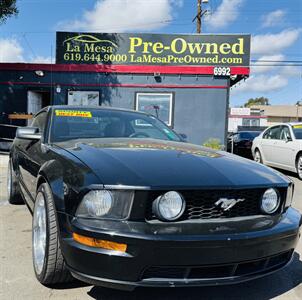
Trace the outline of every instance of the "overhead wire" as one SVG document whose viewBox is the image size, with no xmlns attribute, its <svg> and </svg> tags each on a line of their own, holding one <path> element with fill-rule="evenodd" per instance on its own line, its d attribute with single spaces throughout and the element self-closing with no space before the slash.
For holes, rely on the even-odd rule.
<svg viewBox="0 0 302 300">
<path fill-rule="evenodd" d="M 251 62 L 258 62 L 255 64 L 250 64 L 253 66 L 268 66 L 272 67 L 277 66 L 275 67 L 282 66 L 301 66 L 302 60 L 260 60 L 252 59 Z M 0 33 L 9 33 L 20 34 L 24 39 L 28 47 L 32 53 L 35 57 L 37 56 L 33 48 L 30 44 L 27 38 L 27 34 L 54 34 L 57 30 L 41 31 L 4 31 L 0 30 Z M 191 19 L 184 19 L 185 22 L 176 22 L 172 19 L 167 19 L 161 21 L 135 24 L 135 26 L 145 26 L 157 24 L 168 24 L 171 26 L 182 26 L 191 24 Z M 218 6 L 216 0 L 212 0 L 210 3 L 210 7 L 212 11 L 216 10 Z M 101 31 L 107 29 L 104 27 L 102 28 L 94 28 L 90 30 L 85 30 L 85 32 L 90 32 Z M 111 30 L 125 29 L 123 28 L 129 24 L 119 24 L 119 27 L 111 27 Z M 301 53 L 298 54 L 292 53 L 286 55 L 292 57 L 302 57 Z M 249 10 L 249 14 L 260 11 L 261 10 L 254 9 L 250 11 Z M 33 0 L 26 0 L 28 1 L 23 0 L 23 2 L 40 2 Z M 275 63 L 273 64 L 262 64 L 264 63 Z M 296 11 L 292 14 L 298 13 L 300 12 Z M 59 0 L 55 2 L 60 2 Z M 52 2 L 55 0 L 51 0 Z M 193 33 L 193 29 L 191 33 Z M 224 12 L 227 13 L 227 11 Z"/>
<path fill-rule="evenodd" d="M 37 56 L 35 52 L 31 46 L 26 36 L 26 33 L 25 33 L 22 35 L 28 47 L 32 53 L 35 58 L 37 57 Z"/>
</svg>

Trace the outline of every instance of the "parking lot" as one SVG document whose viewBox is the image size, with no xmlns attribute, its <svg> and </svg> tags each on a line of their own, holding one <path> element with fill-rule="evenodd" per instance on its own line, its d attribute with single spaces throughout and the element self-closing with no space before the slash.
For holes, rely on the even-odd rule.
<svg viewBox="0 0 302 300">
<path fill-rule="evenodd" d="M 132 292 L 117 291 L 93 286 L 88 286 L 79 282 L 66 287 L 59 286 L 55 289 L 50 289 L 43 286 L 35 279 L 32 263 L 31 252 L 31 216 L 25 205 L 12 206 L 8 204 L 6 193 L 6 168 L 8 159 L 8 155 L 0 155 L 0 299 L 101 299 L 221 299 L 269 299 L 273 298 L 282 299 L 302 299 L 302 261 L 300 257 L 302 253 L 302 240 L 298 246 L 292 264 L 284 269 L 271 276 L 234 286 L 205 287 L 201 288 L 163 289 L 154 289 L 140 288 Z M 302 182 L 297 179 L 294 174 L 285 173 L 295 181 L 296 187 L 293 206 L 302 212 Z"/>
</svg>

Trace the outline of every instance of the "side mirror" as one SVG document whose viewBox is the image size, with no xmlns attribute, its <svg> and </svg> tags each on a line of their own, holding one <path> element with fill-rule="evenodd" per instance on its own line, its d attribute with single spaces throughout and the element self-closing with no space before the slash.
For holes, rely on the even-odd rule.
<svg viewBox="0 0 302 300">
<path fill-rule="evenodd" d="M 16 138 L 22 139 L 35 140 L 40 140 L 41 138 L 41 133 L 39 133 L 39 128 L 35 127 L 19 127 L 21 128 L 17 128 L 16 134 Z"/>
<path fill-rule="evenodd" d="M 286 136 L 286 142 L 288 142 L 292 141 L 292 138 L 290 136 Z"/>
<path fill-rule="evenodd" d="M 183 141 L 186 141 L 187 139 L 187 135 L 183 133 L 179 133 L 178 135 L 180 136 Z"/>
</svg>

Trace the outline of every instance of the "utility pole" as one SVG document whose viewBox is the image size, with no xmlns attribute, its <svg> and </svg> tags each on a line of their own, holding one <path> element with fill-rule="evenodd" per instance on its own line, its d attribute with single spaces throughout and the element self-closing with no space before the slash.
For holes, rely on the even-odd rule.
<svg viewBox="0 0 302 300">
<path fill-rule="evenodd" d="M 197 7 L 197 17 L 196 15 L 197 21 L 197 29 L 196 27 L 197 31 L 196 32 L 200 34 L 201 32 L 201 15 L 202 9 L 201 4 L 202 6 L 202 1 L 200 0 L 198 0 Z"/>
<path fill-rule="evenodd" d="M 208 3 L 208 0 L 198 0 L 197 5 L 197 14 L 192 21 L 193 23 L 196 19 L 196 32 L 200 34 L 202 31 L 202 19 L 203 15 L 208 11 L 206 10 L 202 10 L 202 3 Z"/>
</svg>

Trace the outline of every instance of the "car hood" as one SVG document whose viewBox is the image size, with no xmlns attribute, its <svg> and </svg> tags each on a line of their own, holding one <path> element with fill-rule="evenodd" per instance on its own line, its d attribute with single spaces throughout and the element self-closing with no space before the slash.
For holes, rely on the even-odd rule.
<svg viewBox="0 0 302 300">
<path fill-rule="evenodd" d="M 101 139 L 73 140 L 62 143 L 55 144 L 74 155 L 90 168 L 100 179 L 103 184 L 108 185 L 118 185 L 141 186 L 160 189 L 163 188 L 175 188 L 182 189 L 206 187 L 219 188 L 263 186 L 264 187 L 274 184 L 287 185 L 288 183 L 287 179 L 283 176 L 269 168 L 249 160 L 221 151 L 217 151 L 191 144 L 176 142 L 151 139 Z"/>
</svg>

